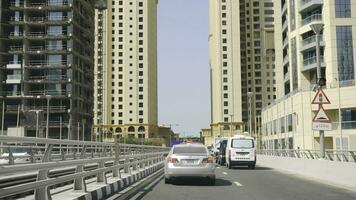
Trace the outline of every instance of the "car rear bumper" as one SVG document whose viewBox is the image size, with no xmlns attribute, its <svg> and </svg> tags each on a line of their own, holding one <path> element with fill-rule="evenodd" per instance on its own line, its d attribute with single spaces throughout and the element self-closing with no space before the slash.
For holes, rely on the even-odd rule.
<svg viewBox="0 0 356 200">
<path fill-rule="evenodd" d="M 256 160 L 231 160 L 230 163 L 231 166 L 243 166 L 250 165 L 254 165 L 256 164 Z"/>
<path fill-rule="evenodd" d="M 215 176 L 215 164 L 207 164 L 206 166 L 192 167 L 184 167 L 172 166 L 170 163 L 169 165 L 165 167 L 165 176 L 166 178 L 179 177 L 207 177 L 214 178 Z"/>
</svg>

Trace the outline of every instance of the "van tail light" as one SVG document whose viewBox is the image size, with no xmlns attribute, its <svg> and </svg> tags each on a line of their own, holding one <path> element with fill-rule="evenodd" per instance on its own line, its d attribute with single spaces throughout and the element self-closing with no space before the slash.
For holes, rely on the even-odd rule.
<svg viewBox="0 0 356 200">
<path fill-rule="evenodd" d="M 209 158 L 204 158 L 202 162 L 203 163 L 213 163 L 214 161 L 213 157 L 211 156 L 207 157 Z"/>
<path fill-rule="evenodd" d="M 176 158 L 169 157 L 168 159 L 168 163 L 178 163 L 178 159 Z"/>
</svg>

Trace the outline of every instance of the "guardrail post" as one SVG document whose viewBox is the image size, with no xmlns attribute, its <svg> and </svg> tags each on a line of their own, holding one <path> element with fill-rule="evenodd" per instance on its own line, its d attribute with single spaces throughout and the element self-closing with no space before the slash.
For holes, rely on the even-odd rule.
<svg viewBox="0 0 356 200">
<path fill-rule="evenodd" d="M 140 156 L 140 161 L 139 166 L 142 170 L 144 167 L 144 163 L 143 159 L 144 161 L 144 156 Z"/>
<path fill-rule="evenodd" d="M 97 182 L 104 183 L 106 184 L 107 182 L 105 174 L 105 172 L 100 172 L 97 176 Z M 105 167 L 105 162 L 103 161 L 101 162 L 99 162 L 99 164 L 98 168 L 101 169 Z"/>
<path fill-rule="evenodd" d="M 8 148 L 9 155 L 8 156 L 9 161 L 9 165 L 14 165 L 15 164 L 15 160 L 13 155 L 12 150 L 9 146 Z"/>
<path fill-rule="evenodd" d="M 30 161 L 31 163 L 35 163 L 36 161 L 34 153 L 34 151 L 31 147 L 29 154 L 30 154 Z"/>
<path fill-rule="evenodd" d="M 137 164 L 138 166 L 137 160 L 139 160 L 135 157 L 134 157 L 132 162 L 133 162 L 132 166 L 132 170 L 135 171 L 137 170 Z"/>
<path fill-rule="evenodd" d="M 125 161 L 124 173 L 129 173 L 130 164 L 128 163 L 130 163 L 130 159 L 128 158 L 126 158 Z"/>
<path fill-rule="evenodd" d="M 84 177 L 80 177 L 82 178 L 78 178 L 74 180 L 74 190 L 84 190 L 82 191 L 86 192 L 86 185 Z M 85 157 L 87 146 L 84 145 L 82 149 L 80 158 L 83 159 L 85 159 Z M 84 171 L 84 165 L 80 164 L 81 165 L 77 165 L 76 169 L 76 173 L 79 173 Z"/>
<path fill-rule="evenodd" d="M 74 160 L 77 159 L 76 153 L 77 155 L 77 150 L 74 149 L 73 152 L 73 158 Z"/>
<path fill-rule="evenodd" d="M 350 153 L 355 162 L 356 162 L 356 156 L 354 152 L 350 151 Z"/>
<path fill-rule="evenodd" d="M 35 199 L 44 200 L 51 200 L 50 188 L 47 185 L 46 187 L 40 188 L 35 190 Z M 42 159 L 42 162 L 48 162 L 50 161 L 51 153 L 53 148 L 53 144 L 51 144 L 47 146 L 46 150 Z M 45 169 L 47 170 L 39 170 L 37 177 L 37 181 L 44 180 L 45 180 L 48 178 L 48 174 L 49 170 Z"/>
<path fill-rule="evenodd" d="M 62 161 L 65 161 L 65 153 L 63 148 L 61 148 L 61 157 Z"/>
<path fill-rule="evenodd" d="M 119 147 L 119 143 L 117 141 L 117 137 L 115 137 L 115 155 L 114 166 L 117 166 L 117 167 L 113 169 L 112 174 L 113 172 L 113 177 L 120 177 L 121 179 L 120 171 L 119 167 L 117 165 L 119 165 L 119 151 L 120 151 Z"/>
<path fill-rule="evenodd" d="M 145 164 L 147 168 L 150 164 L 149 158 L 148 154 L 146 157 L 147 161 L 146 159 L 146 164 Z"/>
</svg>

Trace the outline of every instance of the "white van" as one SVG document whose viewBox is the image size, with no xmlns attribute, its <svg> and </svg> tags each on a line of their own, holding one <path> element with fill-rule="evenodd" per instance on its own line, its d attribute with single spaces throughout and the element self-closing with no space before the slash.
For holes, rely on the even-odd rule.
<svg viewBox="0 0 356 200">
<path fill-rule="evenodd" d="M 246 136 L 242 135 L 236 135 L 228 139 L 226 150 L 226 167 L 230 169 L 234 166 L 240 166 L 244 165 L 249 167 L 250 169 L 254 169 L 256 164 L 256 143 L 253 137 Z"/>
</svg>

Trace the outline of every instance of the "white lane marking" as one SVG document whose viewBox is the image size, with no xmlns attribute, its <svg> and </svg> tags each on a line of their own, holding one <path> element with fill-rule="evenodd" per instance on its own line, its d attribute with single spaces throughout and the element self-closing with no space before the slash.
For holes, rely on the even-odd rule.
<svg viewBox="0 0 356 200">
<path fill-rule="evenodd" d="M 217 169 L 220 169 L 220 167 L 217 167 Z"/>
<path fill-rule="evenodd" d="M 227 175 L 227 172 L 221 172 L 225 175 Z"/>
<path fill-rule="evenodd" d="M 236 181 L 234 182 L 236 186 L 241 187 L 243 185 Z"/>
</svg>

